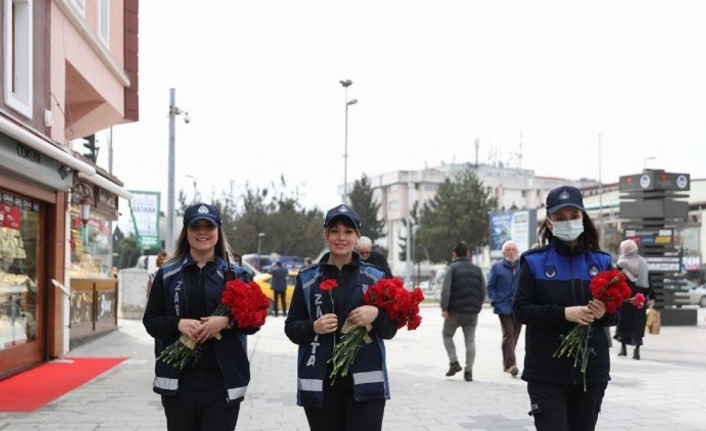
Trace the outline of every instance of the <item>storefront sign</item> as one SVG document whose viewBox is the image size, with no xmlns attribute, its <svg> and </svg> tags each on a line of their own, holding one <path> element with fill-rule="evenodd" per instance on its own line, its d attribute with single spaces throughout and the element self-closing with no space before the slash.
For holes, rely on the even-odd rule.
<svg viewBox="0 0 706 431">
<path fill-rule="evenodd" d="M 4 227 L 16 230 L 19 230 L 21 225 L 21 219 L 20 208 L 3 204 L 0 204 L 0 227 Z"/>
<path fill-rule="evenodd" d="M 130 208 L 133 222 L 137 238 L 137 247 L 142 249 L 160 247 L 161 243 L 159 236 L 160 192 L 134 191 L 129 191 L 133 194 L 130 203 Z"/>
<path fill-rule="evenodd" d="M 48 156 L 6 135 L 0 133 L 0 169 L 8 170 L 16 175 L 31 179 L 57 190 L 66 191 L 71 190 L 72 180 L 72 176 L 70 170 L 66 171 L 65 166 Z"/>
<path fill-rule="evenodd" d="M 644 257 L 648 265 L 648 270 L 654 272 L 679 272 L 681 268 L 680 256 L 659 256 L 657 257 Z"/>
<path fill-rule="evenodd" d="M 668 245 L 673 243 L 674 239 L 674 233 L 673 229 L 653 229 L 631 230 L 630 229 L 625 231 L 625 237 L 637 243 L 649 244 Z"/>
</svg>

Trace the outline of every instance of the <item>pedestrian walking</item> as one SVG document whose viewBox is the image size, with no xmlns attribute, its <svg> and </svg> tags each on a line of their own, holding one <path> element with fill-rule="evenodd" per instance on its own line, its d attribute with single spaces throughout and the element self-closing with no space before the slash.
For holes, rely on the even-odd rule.
<svg viewBox="0 0 706 431">
<path fill-rule="evenodd" d="M 226 279 L 235 278 L 246 279 L 243 270 L 228 261 L 229 248 L 221 226 L 220 212 L 215 206 L 200 203 L 188 207 L 184 214 L 184 224 L 178 239 L 174 256 L 157 271 L 143 319 L 147 332 L 157 340 L 161 351 L 184 335 L 200 344 L 200 355 L 195 364 L 179 369 L 162 361 L 156 361 L 153 390 L 160 395 L 169 431 L 194 431 L 235 430 L 241 403 L 248 387 L 250 372 L 246 346 L 246 333 L 254 333 L 258 328 L 241 329 L 226 316 L 212 316 L 220 302 Z M 219 333 L 221 339 L 213 341 Z"/>
<path fill-rule="evenodd" d="M 287 284 L 287 279 L 289 271 L 288 269 L 283 267 L 281 261 L 278 261 L 273 264 L 273 267 L 267 272 L 272 275 L 271 282 L 271 288 L 273 292 L 274 304 L 274 313 L 275 317 L 279 317 L 279 305 L 281 305 L 282 313 L 286 318 L 287 312 L 286 296 Z"/>
<path fill-rule="evenodd" d="M 505 241 L 502 246 L 503 259 L 492 265 L 487 286 L 487 291 L 494 313 L 498 315 L 502 331 L 502 339 L 501 346 L 503 358 L 503 370 L 515 377 L 519 372 L 516 362 L 515 348 L 521 334 L 522 324 L 515 319 L 512 313 L 512 299 L 515 293 L 519 271 L 519 251 L 516 243 L 512 241 Z"/>
<path fill-rule="evenodd" d="M 324 223 L 324 239 L 329 250 L 318 263 L 301 269 L 298 275 L 288 315 L 285 324 L 285 333 L 292 342 L 299 345 L 297 385 L 297 404 L 303 406 L 311 431 L 381 431 L 385 404 L 390 396 L 383 339 L 390 339 L 396 334 L 397 325 L 382 308 L 363 304 L 364 287 L 374 285 L 385 275 L 381 270 L 362 261 L 354 249 L 360 235 L 360 218 L 354 210 L 343 204 L 328 210 Z M 350 373 L 332 378 L 332 365 L 329 361 L 334 344 L 340 341 L 341 329 L 346 321 L 358 327 L 370 325 L 370 342 L 362 344 L 350 367 Z"/>
<path fill-rule="evenodd" d="M 632 290 L 632 297 L 641 292 L 648 300 L 648 306 L 653 307 L 656 293 L 649 283 L 648 265 L 645 259 L 638 254 L 638 245 L 632 240 L 626 240 L 620 243 L 620 253 L 617 261 L 617 265 L 627 277 L 627 282 Z M 615 333 L 614 338 L 621 343 L 621 349 L 617 356 L 627 356 L 627 350 L 626 345 L 634 346 L 633 359 L 640 360 L 640 347 L 643 342 L 647 317 L 645 308 L 639 308 L 630 303 L 624 303 L 621 308 L 621 315 Z"/>
<path fill-rule="evenodd" d="M 475 358 L 475 334 L 478 318 L 485 296 L 485 281 L 481 269 L 470 261 L 468 245 L 464 242 L 460 242 L 453 248 L 452 261 L 447 267 L 441 291 L 441 314 L 444 319 L 442 334 L 443 341 L 449 358 L 450 365 L 446 376 L 452 376 L 461 371 L 462 367 L 459 363 L 453 338 L 458 328 L 462 329 L 465 342 L 465 362 L 464 379 L 472 382 L 472 370 Z"/>
<path fill-rule="evenodd" d="M 521 378 L 526 381 L 534 424 L 538 431 L 560 430 L 571 431 L 590 431 L 595 429 L 605 390 L 609 380 L 610 363 L 608 341 L 603 332 L 604 326 L 615 326 L 619 313 L 606 314 L 604 303 L 593 298 L 589 285 L 591 278 L 611 268 L 611 256 L 598 248 L 598 232 L 584 208 L 581 192 L 573 186 L 563 186 L 551 190 L 546 199 L 547 216 L 540 226 L 539 235 L 542 247 L 523 252 L 516 294 L 513 301 L 513 312 L 517 320 L 526 325 L 525 338 L 525 359 Z M 587 347 L 591 353 L 584 375 L 573 357 L 553 357 L 563 337 L 576 325 L 592 325 Z"/>
</svg>

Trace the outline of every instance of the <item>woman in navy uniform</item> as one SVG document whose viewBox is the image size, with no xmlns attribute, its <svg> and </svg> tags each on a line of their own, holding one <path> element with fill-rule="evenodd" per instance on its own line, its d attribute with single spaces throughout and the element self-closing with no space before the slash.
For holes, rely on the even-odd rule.
<svg viewBox="0 0 706 431">
<path fill-rule="evenodd" d="M 226 316 L 213 316 L 227 279 L 238 278 L 245 281 L 246 276 L 242 268 L 229 262 L 228 255 L 229 249 L 221 225 L 220 211 L 214 206 L 206 204 L 196 204 L 187 208 L 184 215 L 184 223 L 173 258 L 164 264 L 155 276 L 143 319 L 147 332 L 155 338 L 160 352 L 184 334 L 201 344 L 201 353 L 197 361 L 181 369 L 156 360 L 153 390 L 160 394 L 167 421 L 167 429 L 171 431 L 234 431 L 238 419 L 240 404 L 245 395 L 250 377 L 250 371 L 246 345 L 246 335 L 256 332 L 259 328 L 241 329 Z M 221 340 L 213 339 L 220 332 Z"/>
<path fill-rule="evenodd" d="M 616 325 L 619 313 L 605 314 L 605 304 L 593 298 L 589 286 L 592 277 L 611 268 L 611 255 L 599 250 L 599 239 L 597 229 L 584 209 L 582 195 L 576 187 L 563 186 L 551 190 L 546 199 L 547 217 L 540 227 L 539 234 L 542 247 L 525 252 L 521 258 L 521 266 L 517 289 L 513 302 L 513 314 L 518 321 L 526 325 L 525 344 L 525 357 L 522 379 L 526 381 L 536 429 L 540 431 L 594 431 L 609 378 L 610 365 L 608 339 L 604 334 L 604 327 Z M 585 375 L 587 386 L 584 392 L 584 377 L 579 366 L 575 366 L 573 357 L 552 357 L 560 344 L 561 338 L 576 325 L 593 325 L 589 343 L 590 355 Z"/>
<path fill-rule="evenodd" d="M 363 293 L 367 287 L 378 282 L 385 275 L 380 269 L 361 261 L 359 255 L 353 251 L 360 234 L 360 219 L 356 212 L 344 204 L 328 211 L 324 224 L 324 238 L 330 252 L 323 256 L 319 263 L 304 268 L 299 273 L 285 325 L 285 332 L 291 341 L 299 345 L 297 404 L 303 406 L 311 431 L 381 431 L 385 402 L 389 397 L 389 391 L 383 339 L 390 339 L 396 334 L 397 326 L 383 310 L 363 303 Z M 372 330 L 368 333 L 372 341 L 361 347 L 346 376 L 331 377 L 332 368 L 329 362 L 335 338 L 340 339 L 340 330 L 346 320 L 359 328 L 371 324 Z M 323 280 L 335 280 L 338 285 L 327 293 L 318 288 Z"/>
</svg>

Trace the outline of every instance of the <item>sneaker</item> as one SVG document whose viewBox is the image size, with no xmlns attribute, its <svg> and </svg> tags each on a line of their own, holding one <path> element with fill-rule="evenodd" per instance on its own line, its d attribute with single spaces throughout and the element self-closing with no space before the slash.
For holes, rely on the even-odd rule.
<svg viewBox="0 0 706 431">
<path fill-rule="evenodd" d="M 508 372 L 514 377 L 518 375 L 519 370 L 518 369 L 515 365 L 512 365 L 512 366 L 508 368 Z"/>
<path fill-rule="evenodd" d="M 452 376 L 456 374 L 458 372 L 462 371 L 462 368 L 458 362 L 452 362 L 454 363 L 450 363 L 450 366 L 448 371 L 446 374 L 446 376 Z"/>
<path fill-rule="evenodd" d="M 464 380 L 467 381 L 473 381 L 472 376 L 472 371 L 468 371 L 468 370 L 464 372 Z"/>
</svg>

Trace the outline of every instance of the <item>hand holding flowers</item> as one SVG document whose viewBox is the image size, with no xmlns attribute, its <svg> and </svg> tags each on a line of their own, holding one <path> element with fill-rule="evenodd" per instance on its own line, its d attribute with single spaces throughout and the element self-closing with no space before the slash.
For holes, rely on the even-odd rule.
<svg viewBox="0 0 706 431">
<path fill-rule="evenodd" d="M 226 322 L 231 322 L 241 328 L 258 328 L 264 324 L 269 306 L 269 301 L 257 283 L 253 282 L 246 283 L 241 280 L 230 280 L 225 283 L 225 288 L 221 294 L 221 302 L 212 316 L 203 318 L 199 321 L 192 319 L 181 319 L 179 323 L 179 329 L 182 334 L 179 339 L 163 350 L 157 359 L 180 369 L 197 361 L 200 354 L 200 345 L 211 338 L 221 339 L 220 331 L 231 326 Z M 224 321 L 223 317 L 229 319 Z"/>
<path fill-rule="evenodd" d="M 629 302 L 638 308 L 643 308 L 645 300 L 644 295 L 638 294 L 631 298 L 631 290 L 626 281 L 625 275 L 619 270 L 609 270 L 596 275 L 591 281 L 589 286 L 593 296 L 588 305 L 569 307 L 565 308 L 565 318 L 569 321 L 577 323 L 566 335 L 561 335 L 561 342 L 553 357 L 560 358 L 565 356 L 574 358 L 574 367 L 579 366 L 583 375 L 584 391 L 586 390 L 586 371 L 590 354 L 595 352 L 589 346 L 589 340 L 592 330 L 592 324 L 595 319 L 600 319 L 605 313 L 612 314 L 625 302 Z"/>
<path fill-rule="evenodd" d="M 350 367 L 363 343 L 369 343 L 373 341 L 368 334 L 372 327 L 371 323 L 376 319 L 379 312 L 385 312 L 396 325 L 398 329 L 407 326 L 408 330 L 415 330 L 421 323 L 421 316 L 419 316 L 419 303 L 425 298 L 421 290 L 418 286 L 411 292 L 404 288 L 403 282 L 397 278 L 382 279 L 377 283 L 367 288 L 363 296 L 364 305 L 356 308 L 349 315 L 341 330 L 343 335 L 338 343 L 334 346 L 331 358 L 329 360 L 332 364 L 332 383 L 337 375 L 346 376 Z"/>
</svg>

